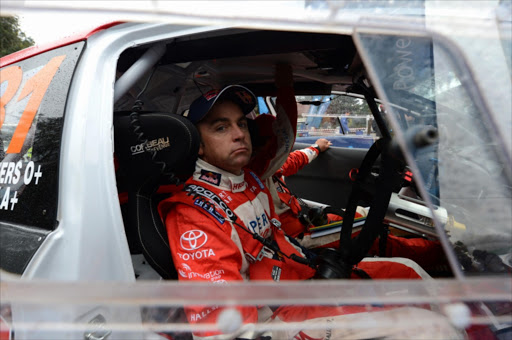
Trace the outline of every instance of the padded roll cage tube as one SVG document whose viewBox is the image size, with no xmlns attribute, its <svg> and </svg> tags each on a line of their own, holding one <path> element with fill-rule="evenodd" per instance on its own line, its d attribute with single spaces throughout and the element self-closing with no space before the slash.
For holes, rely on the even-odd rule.
<svg viewBox="0 0 512 340">
<path fill-rule="evenodd" d="M 125 94 L 126 94 L 131 87 L 150 69 L 159 61 L 164 54 L 166 50 L 166 44 L 162 43 L 154 46 L 144 53 L 116 82 L 114 88 L 114 104 Z"/>
</svg>

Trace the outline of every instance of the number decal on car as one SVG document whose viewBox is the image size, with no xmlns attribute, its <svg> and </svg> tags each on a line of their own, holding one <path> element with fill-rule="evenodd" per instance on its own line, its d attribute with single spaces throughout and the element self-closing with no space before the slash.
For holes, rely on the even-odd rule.
<svg viewBox="0 0 512 340">
<path fill-rule="evenodd" d="M 66 55 L 61 55 L 53 58 L 38 72 L 28 80 L 23 87 L 21 92 L 17 99 L 18 102 L 30 95 L 30 98 L 23 112 L 11 139 L 9 146 L 6 153 L 19 153 L 21 150 L 27 135 L 44 96 L 52 80 Z M 22 69 L 18 66 L 13 66 L 0 71 L 0 78 L 4 81 L 8 82 L 6 91 L 0 99 L 0 129 L 3 124 L 6 113 L 6 105 L 11 101 L 18 90 L 22 80 Z"/>
<path fill-rule="evenodd" d="M 21 67 L 17 66 L 13 66 L 8 68 L 7 68 L 0 71 L 0 78 L 2 81 L 7 81 L 7 88 L 4 94 L 0 99 L 0 128 L 1 128 L 5 119 L 6 112 L 5 105 L 10 101 L 17 91 L 20 85 L 22 78 L 22 72 Z"/>
</svg>

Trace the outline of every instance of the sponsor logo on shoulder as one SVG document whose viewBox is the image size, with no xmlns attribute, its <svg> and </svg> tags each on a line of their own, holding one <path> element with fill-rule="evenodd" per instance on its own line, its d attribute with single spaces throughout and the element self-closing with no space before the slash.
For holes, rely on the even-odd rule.
<svg viewBox="0 0 512 340">
<path fill-rule="evenodd" d="M 222 175 L 218 173 L 201 169 L 201 174 L 199 178 L 201 180 L 206 182 L 217 186 L 220 184 Z"/>
</svg>

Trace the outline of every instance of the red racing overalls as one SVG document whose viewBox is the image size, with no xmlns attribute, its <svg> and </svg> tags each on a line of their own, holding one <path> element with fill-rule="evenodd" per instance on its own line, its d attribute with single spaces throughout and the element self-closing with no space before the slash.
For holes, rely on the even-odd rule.
<svg viewBox="0 0 512 340">
<path fill-rule="evenodd" d="M 160 203 L 159 211 L 166 224 L 173 260 L 181 281 L 207 281 L 219 283 L 230 281 L 255 280 L 301 280 L 311 278 L 316 272 L 308 266 L 291 260 L 266 247 L 252 236 L 252 232 L 274 242 L 283 254 L 304 257 L 300 249 L 291 243 L 284 234 L 277 219 L 268 190 L 252 171 L 245 168 L 242 175 L 236 176 L 215 167 L 199 159 L 193 176 L 186 182 L 183 190 Z M 208 322 L 216 322 L 221 309 L 199 307 L 185 308 L 189 323 Z M 258 316 L 257 307 L 239 307 L 245 323 L 255 322 Z"/>
</svg>

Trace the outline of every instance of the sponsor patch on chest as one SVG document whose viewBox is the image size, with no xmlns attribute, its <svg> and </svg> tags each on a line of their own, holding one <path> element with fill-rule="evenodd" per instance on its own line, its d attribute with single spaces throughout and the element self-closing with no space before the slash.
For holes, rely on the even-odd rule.
<svg viewBox="0 0 512 340">
<path fill-rule="evenodd" d="M 221 224 L 224 224 L 225 220 L 223 216 L 216 210 L 215 211 L 214 205 L 207 202 L 203 199 L 197 199 L 194 201 L 194 205 L 195 205 L 202 208 L 213 217 Z"/>
<path fill-rule="evenodd" d="M 237 193 L 237 192 L 241 192 L 245 190 L 247 186 L 245 181 L 244 181 L 237 183 L 232 181 L 231 186 L 232 192 Z"/>
<path fill-rule="evenodd" d="M 217 186 L 220 184 L 222 175 L 218 173 L 211 171 L 209 171 L 202 169 L 201 172 L 199 179 L 206 182 Z"/>
<path fill-rule="evenodd" d="M 204 188 L 200 186 L 192 184 L 187 184 L 183 190 L 189 194 L 198 195 L 210 199 L 217 204 L 217 206 L 225 212 L 228 219 L 232 221 L 236 221 L 237 217 L 228 207 L 221 198 L 211 191 Z"/>
<path fill-rule="evenodd" d="M 250 174 L 258 184 L 261 190 L 265 189 L 264 188 L 264 186 L 262 182 L 257 175 L 252 172 L 249 172 Z"/>
</svg>

